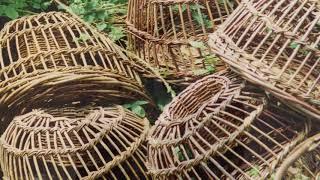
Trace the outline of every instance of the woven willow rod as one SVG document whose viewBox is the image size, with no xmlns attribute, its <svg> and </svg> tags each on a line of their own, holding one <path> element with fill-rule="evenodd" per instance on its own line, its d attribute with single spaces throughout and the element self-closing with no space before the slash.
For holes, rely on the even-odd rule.
<svg viewBox="0 0 320 180">
<path fill-rule="evenodd" d="M 267 90 L 282 99 L 296 109 L 316 118 L 320 119 L 320 46 L 320 9 L 319 0 L 244 0 L 223 25 L 214 33 L 209 37 L 209 44 L 214 52 L 226 62 L 231 65 L 234 70 L 253 83 L 261 85 Z"/>
<path fill-rule="evenodd" d="M 264 95 L 255 88 L 230 72 L 207 76 L 191 85 L 178 96 L 167 106 L 151 131 L 148 140 L 148 171 L 154 179 L 265 179 L 272 174 L 276 167 L 296 144 L 303 139 L 309 130 L 308 122 L 304 121 L 305 118 L 295 113 L 271 104 L 266 103 Z"/>
<path fill-rule="evenodd" d="M 94 107 L 88 107 L 84 108 L 74 107 L 68 107 L 57 109 L 49 109 L 35 110 L 24 115 L 15 117 L 15 118 L 0 139 L 0 164 L 4 174 L 4 179 L 90 179 L 149 179 L 145 172 L 146 151 L 145 140 L 149 127 L 149 123 L 147 119 L 142 119 L 120 106 L 108 107 L 110 108 Z"/>
<path fill-rule="evenodd" d="M 78 21 L 68 14 L 59 12 L 50 12 L 31 16 L 26 16 L 8 23 L 5 26 L 0 32 L 0 69 L 12 65 L 21 65 L 12 69 L 13 74 L 1 78 L 7 79 L 24 71 L 32 71 L 32 68 L 41 69 L 55 69 L 60 67 L 79 66 L 97 66 L 110 70 L 141 83 L 139 76 L 134 69 L 134 64 L 117 48 L 113 45 L 112 41 L 100 34 L 87 27 L 82 23 Z M 28 61 L 29 65 L 22 64 Z"/>
<path fill-rule="evenodd" d="M 238 0 L 201 0 L 197 1 L 189 0 L 177 0 L 179 1 L 169 0 L 164 1 L 162 0 L 130 0 L 128 6 L 127 24 L 129 32 L 128 36 L 129 44 L 128 48 L 156 68 L 165 75 L 168 80 L 177 81 L 186 81 L 199 76 L 199 69 L 206 69 L 216 65 L 217 70 L 223 69 L 224 65 L 216 58 L 212 56 L 205 42 L 207 41 L 207 35 L 215 30 L 217 25 L 223 22 L 226 18 L 232 12 L 239 2 Z M 202 76 L 207 73 L 201 73 Z"/>
<path fill-rule="evenodd" d="M 318 134 L 314 136 L 309 138 L 296 147 L 288 156 L 284 161 L 280 167 L 275 175 L 275 180 L 288 179 L 298 178 L 313 179 L 318 180 L 320 177 L 320 163 L 319 165 L 320 159 L 320 134 Z"/>
<path fill-rule="evenodd" d="M 95 32 L 73 18 L 68 14 L 56 12 L 52 12 L 31 16 L 27 16 L 8 23 L 0 33 L 0 119 L 3 125 L 10 123 L 10 120 L 16 115 L 20 115 L 32 109 L 59 105 L 77 101 L 85 102 L 89 101 L 101 104 L 124 103 L 135 100 L 143 100 L 152 101 L 147 95 L 141 83 L 139 76 L 134 69 L 134 65 L 104 36 Z M 7 127 L 2 126 L 0 129 Z"/>
</svg>

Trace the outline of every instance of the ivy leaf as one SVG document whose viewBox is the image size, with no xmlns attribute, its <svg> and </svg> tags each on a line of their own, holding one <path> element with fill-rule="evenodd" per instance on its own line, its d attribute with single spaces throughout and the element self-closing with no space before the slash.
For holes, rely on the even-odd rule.
<svg viewBox="0 0 320 180">
<path fill-rule="evenodd" d="M 214 67 L 210 65 L 211 66 L 207 66 L 206 69 L 208 73 L 214 73 L 215 72 L 215 68 Z"/>
<path fill-rule="evenodd" d="M 49 1 L 45 2 L 44 1 L 41 5 L 41 8 L 44 10 L 48 9 L 48 8 L 51 4 L 51 2 Z"/>
<path fill-rule="evenodd" d="M 84 20 L 90 23 L 94 22 L 95 18 L 95 15 L 93 14 L 89 14 L 84 16 Z"/>
<path fill-rule="evenodd" d="M 103 21 L 104 21 L 107 15 L 105 12 L 106 11 L 98 11 L 96 14 L 97 18 L 98 18 Z"/>
<path fill-rule="evenodd" d="M 139 106 L 148 104 L 148 102 L 146 101 L 135 101 L 133 104 L 133 106 Z"/>
<path fill-rule="evenodd" d="M 110 34 L 109 32 L 109 37 L 114 41 L 116 41 L 120 39 L 125 36 L 124 31 L 123 33 L 123 28 L 119 27 L 112 27 L 111 30 Z"/>
<path fill-rule="evenodd" d="M 298 44 L 299 43 L 293 42 L 292 42 L 289 47 L 293 49 L 297 48 Z"/>
<path fill-rule="evenodd" d="M 136 106 L 132 107 L 132 112 L 133 112 L 137 115 L 141 117 L 145 117 L 146 113 L 144 109 L 140 106 Z"/>
<path fill-rule="evenodd" d="M 205 49 L 206 47 L 204 43 L 200 41 L 190 41 L 189 44 L 193 47 L 201 49 Z"/>
<path fill-rule="evenodd" d="M 99 31 L 103 31 L 106 27 L 107 29 L 107 24 L 103 23 L 101 23 L 96 26 Z"/>
<path fill-rule="evenodd" d="M 19 15 L 15 8 L 11 6 L 7 6 L 9 7 L 5 8 L 5 15 L 12 19 L 17 19 L 15 18 L 19 17 Z"/>
</svg>

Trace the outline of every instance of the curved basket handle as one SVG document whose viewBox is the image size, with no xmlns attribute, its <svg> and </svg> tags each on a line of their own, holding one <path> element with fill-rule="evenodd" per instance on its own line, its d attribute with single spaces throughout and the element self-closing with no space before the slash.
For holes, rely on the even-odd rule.
<svg viewBox="0 0 320 180">
<path fill-rule="evenodd" d="M 285 173 L 292 164 L 305 153 L 312 151 L 318 147 L 320 146 L 320 133 L 316 135 L 310 138 L 309 138 L 303 142 L 293 150 L 291 154 L 289 154 L 287 158 L 286 158 L 278 169 L 275 175 L 275 180 L 281 180 L 283 177 Z"/>
</svg>

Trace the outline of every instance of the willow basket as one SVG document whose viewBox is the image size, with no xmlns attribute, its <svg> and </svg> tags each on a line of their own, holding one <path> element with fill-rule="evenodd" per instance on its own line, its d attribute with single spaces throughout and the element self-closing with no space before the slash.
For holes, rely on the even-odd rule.
<svg viewBox="0 0 320 180">
<path fill-rule="evenodd" d="M 156 124 L 152 129 L 148 139 L 148 172 L 156 179 L 183 179 L 187 178 L 192 179 L 239 179 L 243 177 L 246 179 L 254 178 L 259 179 L 264 179 L 269 176 L 274 171 L 278 164 L 299 141 L 303 139 L 305 135 L 309 130 L 308 123 L 302 120 L 305 118 L 293 113 L 282 109 L 277 106 L 267 105 L 263 94 L 256 89 L 233 74 L 228 72 L 217 75 L 210 75 L 198 81 L 190 86 L 178 96 L 168 105 Z"/>
<path fill-rule="evenodd" d="M 306 1 L 301 0 L 295 1 L 286 0 L 282 1 L 272 0 L 247 0 L 242 2 L 225 23 L 213 34 L 209 37 L 209 44 L 214 52 L 226 62 L 231 65 L 233 69 L 252 82 L 261 85 L 270 92 L 279 97 L 296 109 L 316 118 L 320 120 L 320 85 L 319 81 L 320 77 L 320 57 L 319 53 L 320 37 L 320 25 L 319 27 L 320 14 L 319 1 L 308 0 Z"/>
<path fill-rule="evenodd" d="M 49 12 L 31 16 L 27 16 L 7 23 L 0 33 L 0 70 L 10 65 L 21 65 L 12 69 L 13 75 L 18 74 L 22 71 L 32 71 L 32 69 L 53 69 L 61 67 L 78 66 L 96 66 L 111 70 L 140 83 L 140 79 L 134 68 L 134 63 L 129 60 L 105 35 L 99 33 L 91 28 L 88 28 L 85 24 L 78 21 L 68 14 L 57 12 Z M 25 65 L 26 61 L 29 65 Z"/>
<path fill-rule="evenodd" d="M 290 178 L 297 178 L 301 177 L 307 179 L 313 179 L 318 180 L 320 177 L 320 163 L 319 165 L 320 159 L 320 134 L 318 134 L 308 139 L 303 142 L 293 150 L 293 152 L 287 157 L 279 168 L 276 174 L 275 175 L 275 179 L 278 180 Z"/>
<path fill-rule="evenodd" d="M 129 32 L 129 49 L 142 58 L 148 63 L 159 70 L 167 79 L 176 82 L 179 80 L 183 82 L 209 73 L 212 66 L 218 70 L 223 69 L 224 65 L 210 53 L 209 49 L 206 43 L 208 37 L 207 35 L 215 30 L 217 25 L 223 22 L 226 18 L 232 12 L 239 2 L 238 0 L 224 0 L 220 1 L 208 0 L 201 0 L 197 1 L 189 0 L 152 0 L 148 1 L 144 0 L 130 0 L 128 7 L 127 24 Z"/>
<path fill-rule="evenodd" d="M 146 147 L 145 140 L 149 126 L 148 120 L 140 118 L 120 106 L 115 106 L 110 108 L 94 107 L 81 108 L 77 107 L 66 107 L 58 109 L 51 109 L 35 110 L 29 113 L 15 118 L 0 139 L 0 151 L 1 167 L 4 173 L 4 179 L 102 179 L 147 179 L 145 163 L 146 159 Z"/>
<path fill-rule="evenodd" d="M 138 74 L 135 70 L 135 65 L 103 35 L 96 32 L 75 19 L 66 14 L 57 12 L 50 12 L 37 15 L 24 17 L 8 23 L 0 33 L 0 118 L 3 123 L 10 123 L 4 119 L 12 119 L 12 116 L 18 115 L 36 108 L 54 106 L 75 101 L 88 101 L 106 104 L 115 103 L 119 104 L 134 100 L 141 99 L 152 101 L 146 94 L 141 82 Z"/>
</svg>

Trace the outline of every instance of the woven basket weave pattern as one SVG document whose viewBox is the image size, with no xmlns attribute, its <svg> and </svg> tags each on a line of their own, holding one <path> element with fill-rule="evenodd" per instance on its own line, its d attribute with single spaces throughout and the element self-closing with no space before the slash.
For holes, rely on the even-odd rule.
<svg viewBox="0 0 320 180">
<path fill-rule="evenodd" d="M 145 179 L 149 177 L 145 174 L 146 169 L 145 165 L 146 151 L 145 140 L 147 132 L 149 128 L 149 123 L 147 119 L 141 119 L 119 106 L 107 108 L 74 108 L 54 109 L 36 110 L 25 115 L 16 117 L 3 135 L 0 141 L 1 145 L 1 167 L 4 171 L 4 177 L 12 179 L 21 179 L 22 177 L 35 178 L 72 179 L 76 178 L 89 179 L 94 179 L 105 176 L 116 179 L 121 178 L 128 178 Z"/>
<path fill-rule="evenodd" d="M 297 146 L 284 161 L 280 167 L 275 175 L 275 177 L 279 179 L 288 178 L 297 178 L 301 177 L 313 179 L 319 179 L 320 177 L 320 163 L 319 165 L 320 159 L 320 134 L 317 134 L 307 139 Z"/>
<path fill-rule="evenodd" d="M 196 76 L 192 70 L 205 68 L 209 65 L 205 61 L 205 57 L 209 56 L 210 52 L 205 43 L 201 48 L 192 46 L 192 42 L 206 42 L 207 40 L 207 34 L 214 31 L 217 25 L 224 21 L 227 16 L 231 13 L 239 2 L 226 0 L 220 1 L 211 1 L 207 0 L 195 1 L 147 1 L 133 0 L 129 2 L 127 22 L 129 32 L 129 43 L 133 51 L 153 66 L 160 69 L 162 71 L 166 71 L 168 78 L 178 79 L 184 77 Z M 218 64 L 219 68 L 223 64 Z"/>
<path fill-rule="evenodd" d="M 122 54 L 112 45 L 111 41 L 102 35 L 94 32 L 78 21 L 67 14 L 54 12 L 32 16 L 28 16 L 8 23 L 0 33 L 1 42 L 0 49 L 0 66 L 2 69 L 7 66 L 11 65 L 12 74 L 8 77 L 18 74 L 22 71 L 28 72 L 43 69 L 49 69 L 61 67 L 78 66 L 97 66 L 111 70 L 140 82 L 139 75 L 129 66 L 132 66 L 126 57 Z"/>
<path fill-rule="evenodd" d="M 276 167 L 294 145 L 303 139 L 308 130 L 308 125 L 303 123 L 302 117 L 294 113 L 290 114 L 292 118 L 288 118 L 278 114 L 286 112 L 277 107 L 267 107 L 265 103 L 263 94 L 256 93 L 252 93 L 253 87 L 246 85 L 244 81 L 227 72 L 224 76 L 214 75 L 208 76 L 191 85 L 168 105 L 152 130 L 150 138 L 148 142 L 149 146 L 148 154 L 150 167 L 149 172 L 155 178 L 168 178 L 172 179 L 181 178 L 193 178 L 197 179 L 206 178 L 222 179 L 227 178 L 250 178 L 250 169 L 257 168 L 258 174 L 256 178 L 266 178 Z M 220 87 L 217 85 L 221 83 L 220 88 L 216 88 L 216 92 L 210 92 L 205 96 L 198 92 L 207 92 L 203 89 L 213 87 Z"/>
<path fill-rule="evenodd" d="M 89 98 L 91 102 L 106 104 L 119 103 L 124 103 L 138 99 L 151 100 L 146 94 L 138 74 L 135 70 L 135 65 L 106 37 L 89 28 L 69 15 L 64 13 L 54 12 L 28 16 L 9 22 L 0 33 L 0 92 L 1 96 L 0 101 L 0 117 L 3 122 L 5 118 L 12 119 L 15 115 L 19 115 L 29 111 L 34 108 L 39 108 L 52 106 L 56 107 L 62 104 L 78 101 L 87 102 Z"/>
<path fill-rule="evenodd" d="M 319 25 L 320 15 L 319 2 L 315 1 L 281 1 L 273 0 L 269 1 L 263 0 L 245 0 L 223 25 L 210 37 L 209 44 L 214 52 L 218 54 L 222 59 L 228 63 L 239 73 L 251 81 L 263 86 L 277 96 L 286 99 L 299 109 L 315 117 L 320 118 L 320 108 L 318 100 L 320 97 L 320 64 L 319 57 L 320 36 L 319 38 L 320 29 Z"/>
</svg>

